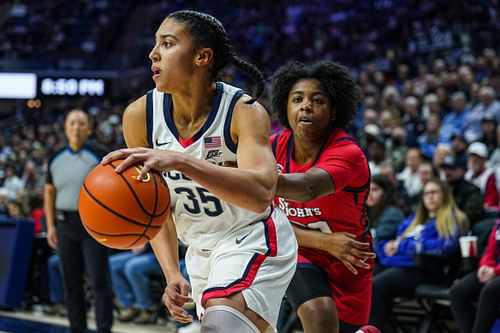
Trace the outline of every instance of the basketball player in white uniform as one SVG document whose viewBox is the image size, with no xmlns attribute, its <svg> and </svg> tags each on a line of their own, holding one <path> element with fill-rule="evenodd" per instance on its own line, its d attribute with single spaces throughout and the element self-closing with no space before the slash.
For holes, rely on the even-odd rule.
<svg viewBox="0 0 500 333">
<path fill-rule="evenodd" d="M 271 205 L 277 182 L 277 171 L 269 142 L 270 120 L 264 108 L 235 87 L 214 80 L 215 75 L 225 65 L 230 63 L 258 80 L 258 96 L 263 91 L 264 76 L 252 65 L 238 58 L 230 45 L 221 23 L 209 15 L 190 11 L 180 11 L 169 15 L 163 22 L 156 33 L 156 44 L 150 54 L 156 89 L 131 104 L 125 112 L 123 122 L 124 135 L 129 148 L 110 153 L 103 160 L 103 164 L 121 158 L 127 158 L 117 169 L 118 173 L 134 163 L 143 163 L 142 176 L 151 170 L 162 171 L 170 189 L 172 215 L 152 244 L 168 282 L 163 300 L 177 320 L 184 322 L 192 320 L 182 308 L 183 303 L 190 301 L 190 287 L 179 272 L 177 252 L 177 236 L 189 246 L 186 260 L 192 286 L 192 295 L 203 315 L 201 333 L 250 333 L 274 331 L 282 298 L 293 275 L 296 263 L 297 244 L 291 227 L 284 214 Z M 238 168 L 222 167 L 226 162 L 237 163 Z"/>
</svg>

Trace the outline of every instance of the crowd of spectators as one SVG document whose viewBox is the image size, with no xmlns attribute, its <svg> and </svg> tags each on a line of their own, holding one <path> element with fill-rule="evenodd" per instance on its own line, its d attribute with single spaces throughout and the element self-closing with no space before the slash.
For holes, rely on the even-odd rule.
<svg viewBox="0 0 500 333">
<path fill-rule="evenodd" d="M 488 231 L 500 209 L 500 58 L 499 53 L 500 24 L 496 2 L 478 1 L 397 1 L 393 0 L 316 2 L 289 1 L 285 2 L 221 1 L 211 4 L 200 1 L 142 2 L 103 0 L 99 1 L 51 2 L 30 0 L 9 5 L 11 15 L 0 20 L 0 60 L 13 62 L 38 64 L 54 69 L 97 69 L 145 66 L 155 28 L 167 12 L 187 7 L 211 12 L 223 21 L 242 53 L 269 74 L 280 65 L 292 59 L 307 61 L 322 59 L 337 60 L 351 67 L 364 94 L 357 118 L 350 130 L 367 154 L 373 179 L 368 213 L 374 222 L 372 233 L 379 240 L 394 239 L 399 222 L 416 211 L 425 184 L 432 178 L 439 178 L 450 186 L 458 207 L 467 216 L 471 229 L 488 220 Z M 18 107 L 16 122 L 0 123 L 0 215 L 31 216 L 37 224 L 36 233 L 44 233 L 41 207 L 48 156 L 65 145 L 63 126 L 64 113 L 74 106 L 83 106 L 92 117 L 94 139 L 103 143 L 111 150 L 124 145 L 121 129 L 121 114 L 128 100 L 119 101 L 97 98 L 81 100 L 64 99 L 46 104 L 39 110 Z M 140 28 L 129 27 L 134 13 L 149 17 L 148 22 L 136 23 Z M 228 68 L 226 81 L 238 82 L 242 79 Z M 266 93 L 261 103 L 270 105 Z"/>
<path fill-rule="evenodd" d="M 398 63 L 405 63 L 414 69 L 421 61 L 427 61 L 446 51 L 447 62 L 456 62 L 463 56 L 470 56 L 474 51 L 499 43 L 498 3 L 494 1 L 466 1 L 458 2 L 451 0 L 434 1 L 430 0 L 418 1 L 375 0 L 365 1 L 344 0 L 338 1 L 234 1 L 226 0 L 211 2 L 199 0 L 152 1 L 82 0 L 69 3 L 61 0 L 53 1 L 24 0 L 20 1 L 8 1 L 3 6 L 7 15 L 0 16 L 0 24 L 3 32 L 0 38 L 0 59 L 12 66 L 19 62 L 43 69 L 120 69 L 146 66 L 144 60 L 152 45 L 154 30 L 167 13 L 184 7 L 209 12 L 223 22 L 239 50 L 269 74 L 287 60 L 312 61 L 319 59 L 333 59 L 351 66 L 367 67 L 371 63 L 384 72 L 393 71 Z M 486 76 L 486 72 L 482 70 L 477 75 Z"/>
<path fill-rule="evenodd" d="M 101 68 L 101 61 L 106 58 L 110 48 L 115 44 L 114 40 L 120 31 L 130 11 L 132 1 L 103 0 L 99 1 L 75 1 L 69 2 L 61 0 L 49 1 L 27 0 L 23 1 L 8 1 L 2 5 L 2 9 L 11 15 L 4 18 L 4 23 L 0 15 L 0 24 L 2 31 L 0 38 L 0 67 L 9 70 L 15 69 L 92 69 Z"/>
<path fill-rule="evenodd" d="M 10 201 L 20 202 L 24 216 L 31 216 L 36 209 L 42 207 L 43 199 L 43 192 L 47 167 L 48 157 L 66 145 L 63 126 L 65 110 L 58 106 L 45 110 L 23 109 L 17 121 L 5 126 L 0 122 L 0 215 L 6 212 L 6 203 Z M 110 150 L 124 145 L 121 129 L 121 114 L 124 105 L 110 105 L 106 102 L 86 102 L 80 101 L 92 117 L 93 139 L 105 144 Z M 43 226 L 39 225 L 36 230 L 40 230 Z"/>
</svg>

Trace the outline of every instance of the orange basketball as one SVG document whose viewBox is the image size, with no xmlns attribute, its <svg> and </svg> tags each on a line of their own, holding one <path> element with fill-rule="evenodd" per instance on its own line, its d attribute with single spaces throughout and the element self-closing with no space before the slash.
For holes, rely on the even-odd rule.
<svg viewBox="0 0 500 333">
<path fill-rule="evenodd" d="M 118 174 L 114 170 L 123 160 L 117 160 L 105 165 L 98 164 L 87 176 L 80 190 L 79 203 L 79 213 L 84 226 L 90 235 L 105 246 L 118 249 L 129 249 L 141 246 L 155 237 L 166 220 L 169 213 L 170 198 L 168 188 L 161 175 L 156 172 L 149 172 L 140 182 L 135 178 L 139 175 L 140 166 L 133 166 Z"/>
</svg>

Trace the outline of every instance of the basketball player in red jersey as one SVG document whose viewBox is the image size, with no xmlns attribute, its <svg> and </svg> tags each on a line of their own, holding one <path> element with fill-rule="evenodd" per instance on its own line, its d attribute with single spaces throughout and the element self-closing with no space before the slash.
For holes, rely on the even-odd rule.
<svg viewBox="0 0 500 333">
<path fill-rule="evenodd" d="M 201 333 L 252 333 L 274 331 L 282 299 L 295 271 L 297 252 L 297 243 L 291 226 L 283 212 L 273 207 L 273 199 L 278 177 L 269 141 L 270 121 L 266 110 L 252 98 L 237 88 L 214 79 L 225 65 L 231 64 L 258 82 L 257 97 L 262 93 L 265 81 L 262 73 L 255 67 L 237 56 L 221 23 L 211 15 L 184 10 L 168 15 L 156 32 L 156 42 L 150 54 L 156 88 L 127 107 L 123 121 L 124 135 L 129 148 L 112 152 L 103 159 L 103 164 L 122 157 L 127 159 L 115 170 L 119 172 L 136 163 L 144 164 L 140 176 L 151 170 L 161 171 L 170 189 L 172 218 L 167 221 L 158 235 L 151 243 L 168 283 L 163 299 L 169 310 L 178 321 L 187 322 L 193 320 L 182 307 L 190 299 L 190 290 L 199 312 L 203 311 Z M 186 262 L 191 284 L 187 282 L 180 273 L 177 252 L 177 237 L 187 244 Z M 238 168 L 222 167 L 227 162 L 237 163 Z"/>
<path fill-rule="evenodd" d="M 368 323 L 372 286 L 373 254 L 370 250 L 371 240 L 365 212 L 365 205 L 370 183 L 370 174 L 366 157 L 354 140 L 344 130 L 355 116 L 360 93 L 347 68 L 333 62 L 324 61 L 311 65 L 292 63 L 281 67 L 273 76 L 273 88 L 272 105 L 285 129 L 271 138 L 272 147 L 278 163 L 279 178 L 275 201 L 285 212 L 292 224 L 299 244 L 299 255 L 296 273 L 287 291 L 287 298 L 297 311 L 305 333 L 354 332 Z"/>
</svg>

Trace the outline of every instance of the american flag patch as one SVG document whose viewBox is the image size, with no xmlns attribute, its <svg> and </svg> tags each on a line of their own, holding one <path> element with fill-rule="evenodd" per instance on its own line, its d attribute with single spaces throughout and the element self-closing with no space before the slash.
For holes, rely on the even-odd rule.
<svg viewBox="0 0 500 333">
<path fill-rule="evenodd" d="M 212 137 L 205 137 L 204 140 L 204 147 L 207 148 L 217 148 L 222 146 L 222 143 L 221 136 L 214 136 Z"/>
</svg>

